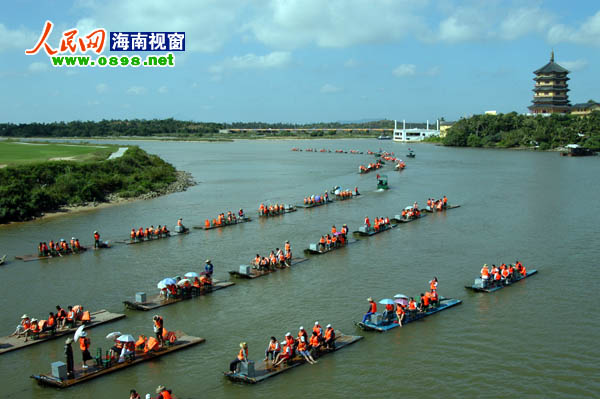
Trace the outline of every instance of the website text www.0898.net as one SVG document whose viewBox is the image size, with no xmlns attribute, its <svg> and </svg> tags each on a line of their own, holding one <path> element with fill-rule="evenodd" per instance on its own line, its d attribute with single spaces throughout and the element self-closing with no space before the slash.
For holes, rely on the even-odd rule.
<svg viewBox="0 0 600 399">
<path fill-rule="evenodd" d="M 175 67 L 175 58 L 172 52 L 162 55 L 150 55 L 143 57 L 137 55 L 127 56 L 99 56 L 95 58 L 91 56 L 51 56 L 52 66 L 57 67 L 140 67 Z"/>
</svg>

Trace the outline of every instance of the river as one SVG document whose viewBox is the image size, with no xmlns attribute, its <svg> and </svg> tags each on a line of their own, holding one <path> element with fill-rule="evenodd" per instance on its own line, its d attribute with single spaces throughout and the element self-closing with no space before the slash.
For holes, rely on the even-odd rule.
<svg viewBox="0 0 600 399">
<path fill-rule="evenodd" d="M 152 314 L 162 314 L 167 328 L 206 338 L 206 343 L 63 390 L 38 387 L 29 375 L 50 371 L 50 362 L 63 359 L 64 338 L 0 355 L 3 396 L 17 398 L 127 398 L 131 388 L 153 394 L 158 384 L 166 385 L 179 398 L 325 397 L 541 397 L 600 397 L 598 284 L 600 249 L 600 158 L 569 158 L 546 152 L 448 148 L 424 144 L 412 145 L 417 155 L 402 173 L 385 166 L 391 190 L 375 192 L 375 174 L 357 175 L 358 165 L 374 160 L 365 152 L 382 148 L 403 156 L 407 150 L 406 144 L 366 140 L 240 141 L 229 143 L 132 141 L 193 175 L 199 184 L 185 191 L 160 198 L 0 227 L 0 253 L 7 253 L 10 262 L 1 268 L 0 335 L 11 334 L 22 313 L 43 317 L 57 305 L 82 304 L 88 308 L 123 312 L 122 300 L 131 300 L 138 290 L 153 296 L 158 279 L 201 269 L 206 258 L 213 260 L 217 279 L 229 279 L 228 271 L 290 240 L 295 256 L 334 225 L 357 229 L 365 216 L 392 216 L 416 200 L 422 206 L 427 198 L 445 195 L 460 208 L 410 223 L 283 271 L 256 280 L 237 280 L 233 287 L 151 312 L 125 311 L 127 318 L 88 330 L 93 347 L 110 348 L 104 336 L 112 331 L 152 334 Z M 75 236 L 90 244 L 94 229 L 105 239 L 126 239 L 132 227 L 167 224 L 172 228 L 179 217 L 190 227 L 220 212 L 242 208 L 253 217 L 261 201 L 299 203 L 306 194 L 321 193 L 333 186 L 356 187 L 365 195 L 352 200 L 217 230 L 194 230 L 191 234 L 139 245 L 115 245 L 111 249 L 62 258 L 30 262 L 15 260 L 13 256 L 34 253 L 38 242 Z M 222 375 L 236 354 L 240 341 L 248 341 L 250 358 L 260 363 L 270 335 L 296 334 L 300 325 L 311 327 L 316 319 L 348 334 L 363 335 L 365 339 L 319 361 L 316 365 L 305 365 L 251 387 L 230 383 Z M 419 295 L 433 276 L 439 277 L 439 294 L 463 300 L 463 304 L 415 323 L 383 333 L 362 332 L 354 326 L 368 308 L 367 297 L 386 298 L 398 293 Z M 494 294 L 477 294 L 465 291 L 484 263 L 509 263 L 518 259 L 539 274 Z M 291 152 L 293 146 L 365 151 L 364 155 Z M 74 345 L 76 363 L 81 360 L 79 349 Z"/>
</svg>

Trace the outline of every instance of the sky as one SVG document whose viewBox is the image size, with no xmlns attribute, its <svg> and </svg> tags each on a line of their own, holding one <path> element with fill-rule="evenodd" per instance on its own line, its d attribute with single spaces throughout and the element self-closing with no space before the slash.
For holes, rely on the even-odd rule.
<svg viewBox="0 0 600 399">
<path fill-rule="evenodd" d="M 596 1 L 500 0 L 180 0 L 23 0 L 4 4 L 0 19 L 0 121 L 17 123 L 107 119 L 164 118 L 218 122 L 252 121 L 304 123 L 374 119 L 393 119 L 419 122 L 441 118 L 452 120 L 490 110 L 525 113 L 532 100 L 534 70 L 548 63 L 552 49 L 557 62 L 571 71 L 569 84 L 571 104 L 600 99 L 600 3 Z M 101 27 L 108 32 L 186 32 L 186 51 L 176 52 L 174 68 L 56 68 L 43 50 L 33 56 L 24 53 L 36 45 L 48 19 L 55 26 L 46 43 L 58 49 L 63 32 L 76 28 L 82 37 Z M 107 43 L 102 56 L 145 55 L 154 53 L 111 51 Z M 89 50 L 85 55 L 99 56 Z"/>
</svg>

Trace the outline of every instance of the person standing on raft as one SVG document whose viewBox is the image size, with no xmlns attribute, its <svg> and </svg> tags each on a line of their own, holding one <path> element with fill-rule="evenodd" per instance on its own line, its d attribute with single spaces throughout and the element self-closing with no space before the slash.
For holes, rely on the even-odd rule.
<svg viewBox="0 0 600 399">
<path fill-rule="evenodd" d="M 71 344 L 73 343 L 73 339 L 69 337 L 69 338 L 66 339 L 64 349 L 65 356 L 66 360 L 67 374 L 67 378 L 69 379 L 73 379 L 74 377 L 74 365 L 73 350 Z"/>
<path fill-rule="evenodd" d="M 100 246 L 100 236 L 98 232 L 99 231 L 94 231 L 94 236 L 93 234 L 94 240 L 94 248 L 99 248 Z"/>
<path fill-rule="evenodd" d="M 92 360 L 93 359 L 89 351 L 90 344 L 90 340 L 87 336 L 87 333 L 84 331 L 80 333 L 79 342 L 80 348 L 82 352 L 82 369 L 87 369 L 88 367 L 86 363 L 88 360 Z"/>
<path fill-rule="evenodd" d="M 367 312 L 364 316 L 362 322 L 362 323 L 366 323 L 369 319 L 371 315 L 375 314 L 377 311 L 377 306 L 376 304 L 370 296 L 367 300 L 369 303 L 369 308 Z"/>
</svg>

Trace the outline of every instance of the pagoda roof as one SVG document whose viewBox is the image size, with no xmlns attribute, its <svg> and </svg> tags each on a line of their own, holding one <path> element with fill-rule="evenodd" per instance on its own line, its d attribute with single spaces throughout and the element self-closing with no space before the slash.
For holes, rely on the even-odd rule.
<svg viewBox="0 0 600 399">
<path fill-rule="evenodd" d="M 565 73 L 565 74 L 569 73 L 569 71 L 558 64 L 554 62 L 554 51 L 552 51 L 551 54 L 550 62 L 533 72 L 536 74 L 551 73 Z"/>
<path fill-rule="evenodd" d="M 571 79 L 569 77 L 565 75 L 561 76 L 556 75 L 554 76 L 537 76 L 532 79 L 535 81 L 547 80 L 562 81 L 566 81 Z"/>
<path fill-rule="evenodd" d="M 528 107 L 531 110 L 540 108 L 551 109 L 559 109 L 563 110 L 572 108 L 567 104 L 568 105 L 552 104 L 534 104 Z"/>
<path fill-rule="evenodd" d="M 587 103 L 582 103 L 574 104 L 572 107 L 572 108 L 580 110 L 584 110 L 593 108 L 598 107 L 600 107 L 600 103 L 594 102 L 585 102 Z"/>
<path fill-rule="evenodd" d="M 534 89 L 531 90 L 535 92 L 540 91 L 570 91 L 570 89 L 566 86 L 535 86 Z"/>
</svg>

